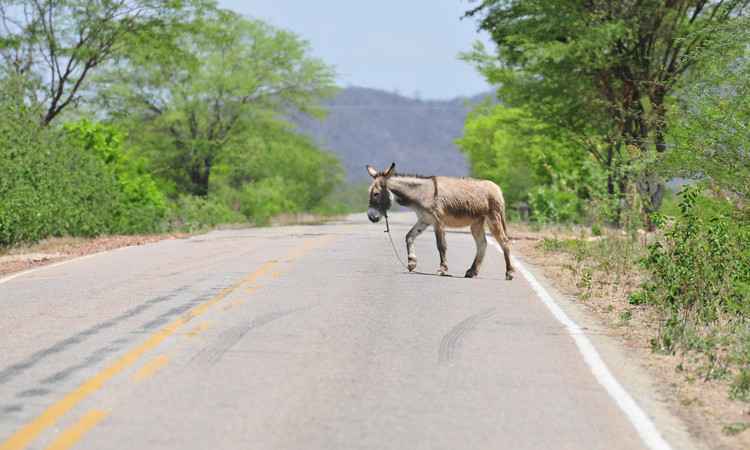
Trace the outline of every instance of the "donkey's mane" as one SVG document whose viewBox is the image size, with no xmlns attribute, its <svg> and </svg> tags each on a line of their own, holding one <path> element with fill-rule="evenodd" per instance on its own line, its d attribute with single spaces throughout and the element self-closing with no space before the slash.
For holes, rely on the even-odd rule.
<svg viewBox="0 0 750 450">
<path fill-rule="evenodd" d="M 427 176 L 419 174 L 401 173 L 397 173 L 392 176 L 394 177 L 408 177 L 422 179 L 431 179 L 435 177 L 433 176 Z"/>
<path fill-rule="evenodd" d="M 420 174 L 402 173 L 396 173 L 391 177 L 408 177 L 420 179 L 433 179 L 437 177 L 436 175 L 428 176 Z M 444 178 L 465 179 L 471 179 L 471 176 L 443 176 Z M 381 172 L 379 175 L 383 175 Z"/>
</svg>

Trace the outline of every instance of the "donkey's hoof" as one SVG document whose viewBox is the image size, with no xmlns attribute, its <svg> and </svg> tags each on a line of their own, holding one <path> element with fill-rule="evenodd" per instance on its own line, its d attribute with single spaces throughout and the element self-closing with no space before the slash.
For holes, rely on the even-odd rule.
<svg viewBox="0 0 750 450">
<path fill-rule="evenodd" d="M 448 269 L 446 266 L 441 266 L 437 271 L 437 273 L 441 276 L 449 276 Z"/>
<path fill-rule="evenodd" d="M 506 272 L 505 277 L 507 281 L 513 280 L 513 272 Z"/>
<path fill-rule="evenodd" d="M 465 278 L 474 278 L 478 276 L 478 272 L 472 269 L 469 269 L 465 274 Z"/>
<path fill-rule="evenodd" d="M 411 272 L 415 270 L 417 266 L 417 264 L 416 260 L 409 260 L 408 263 L 408 271 Z"/>
</svg>

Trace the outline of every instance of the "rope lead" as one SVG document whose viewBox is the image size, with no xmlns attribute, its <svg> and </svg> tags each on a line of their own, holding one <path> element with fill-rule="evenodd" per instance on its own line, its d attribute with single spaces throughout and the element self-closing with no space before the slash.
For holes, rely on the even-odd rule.
<svg viewBox="0 0 750 450">
<path fill-rule="evenodd" d="M 386 230 L 384 231 L 389 239 L 392 248 L 395 256 L 398 261 L 403 267 L 404 269 L 408 271 L 408 266 L 404 262 L 400 256 L 391 235 L 388 217 L 387 212 L 385 215 L 386 226 Z"/>
</svg>

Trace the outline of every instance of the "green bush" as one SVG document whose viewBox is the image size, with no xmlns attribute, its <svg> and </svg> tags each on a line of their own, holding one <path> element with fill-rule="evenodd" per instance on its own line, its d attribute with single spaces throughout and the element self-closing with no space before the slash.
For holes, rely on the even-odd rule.
<svg viewBox="0 0 750 450">
<path fill-rule="evenodd" d="M 0 245 L 6 246 L 25 241 L 34 241 L 48 236 L 77 235 L 89 236 L 112 231 L 112 227 L 118 206 L 119 192 L 117 181 L 104 162 L 94 155 L 71 144 L 59 131 L 42 126 L 39 119 L 40 111 L 22 101 L 23 84 L 7 78 L 0 83 L 0 187 Z"/>
<path fill-rule="evenodd" d="M 750 224 L 733 220 L 730 216 L 731 206 L 720 200 L 711 200 L 701 196 L 698 187 L 688 187 L 681 193 L 680 214 L 669 224 L 661 217 L 658 222 L 663 223 L 664 238 L 649 247 L 649 255 L 644 264 L 652 275 L 652 281 L 647 285 L 652 301 L 664 308 L 681 323 L 692 323 L 703 326 L 714 323 L 721 318 L 750 317 Z M 701 208 L 701 204 L 712 205 Z"/>
<path fill-rule="evenodd" d="M 365 182 L 360 182 L 356 183 L 343 183 L 332 191 L 313 211 L 320 214 L 329 215 L 344 214 L 358 212 L 364 212 L 368 207 L 369 195 L 368 191 L 369 183 Z"/>
<path fill-rule="evenodd" d="M 246 218 L 241 214 L 231 209 L 225 204 L 217 199 L 187 195 L 182 195 L 170 205 L 169 216 L 168 222 L 171 229 L 181 230 L 189 232 L 199 231 L 222 224 L 240 223 L 246 222 Z"/>
<path fill-rule="evenodd" d="M 535 221 L 543 223 L 569 223 L 578 220 L 582 215 L 582 203 L 575 193 L 568 190 L 563 190 L 559 189 L 555 186 L 537 186 L 528 192 L 528 202 L 532 213 L 532 217 Z"/>
<path fill-rule="evenodd" d="M 115 218 L 110 227 L 117 233 L 138 233 L 153 232 L 162 228 L 167 208 L 166 199 L 151 176 L 146 170 L 146 163 L 142 158 L 138 158 L 124 149 L 124 134 L 113 126 L 84 120 L 66 124 L 64 128 L 72 146 L 83 149 L 87 152 L 94 155 L 106 164 L 107 169 L 114 177 L 119 187 L 118 207 L 115 211 Z"/>
<path fill-rule="evenodd" d="M 246 184 L 240 196 L 242 205 L 241 211 L 246 217 L 250 218 L 257 224 L 266 224 L 274 216 L 283 213 L 301 211 L 301 206 L 294 201 L 294 192 L 296 188 L 292 183 L 279 177 L 266 178 L 254 183 Z"/>
<path fill-rule="evenodd" d="M 284 213 L 338 211 L 342 209 L 332 204 L 331 194 L 341 183 L 343 171 L 340 164 L 334 156 L 317 148 L 308 138 L 294 133 L 284 127 L 278 126 L 260 129 L 257 135 L 245 142 L 237 143 L 226 152 L 226 156 L 214 170 L 209 189 L 211 196 L 233 210 L 240 212 L 249 220 L 258 224 L 266 224 L 273 216 Z"/>
<path fill-rule="evenodd" d="M 733 367 L 738 368 L 734 397 L 743 397 L 747 384 L 747 371 L 750 367 L 750 353 L 746 337 L 750 326 L 750 222 L 726 200 L 705 196 L 697 185 L 682 190 L 678 216 L 674 218 L 657 217 L 655 221 L 661 228 L 664 237 L 650 245 L 644 264 L 651 277 L 639 291 L 630 296 L 631 303 L 642 303 L 655 305 L 663 313 L 663 322 L 657 337 L 652 343 L 656 350 L 667 352 L 691 352 L 701 355 L 703 377 L 707 379 L 723 376 Z"/>
</svg>

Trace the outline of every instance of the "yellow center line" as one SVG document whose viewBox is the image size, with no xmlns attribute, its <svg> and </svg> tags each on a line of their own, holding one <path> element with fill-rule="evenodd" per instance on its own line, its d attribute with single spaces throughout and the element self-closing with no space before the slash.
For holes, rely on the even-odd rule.
<svg viewBox="0 0 750 450">
<path fill-rule="evenodd" d="M 260 288 L 262 286 L 257 286 L 257 285 L 255 286 L 251 286 L 247 288 L 245 292 L 249 294 L 252 294 Z"/>
<path fill-rule="evenodd" d="M 83 435 L 95 426 L 108 415 L 107 413 L 99 410 L 92 410 L 86 414 L 75 424 L 61 433 L 45 450 L 66 450 L 70 448 L 83 437 Z"/>
<path fill-rule="evenodd" d="M 158 346 L 167 338 L 176 332 L 179 328 L 193 319 L 203 314 L 210 308 L 222 300 L 242 285 L 249 282 L 253 282 L 275 265 L 276 261 L 270 261 L 263 264 L 259 269 L 229 288 L 225 288 L 217 295 L 211 299 L 195 307 L 179 318 L 149 336 L 147 340 L 122 356 L 111 365 L 107 367 L 83 383 L 77 388 L 50 406 L 41 414 L 21 428 L 0 446 L 0 450 L 20 450 L 24 448 L 45 430 L 56 423 L 61 417 L 85 399 L 100 389 L 108 381 L 121 372 L 135 363 L 142 355 Z"/>
<path fill-rule="evenodd" d="M 169 358 L 165 355 L 160 355 L 147 363 L 134 373 L 132 377 L 133 381 L 139 382 L 154 375 L 154 374 L 169 362 Z"/>
<path fill-rule="evenodd" d="M 230 287 L 224 289 L 211 299 L 195 307 L 174 321 L 149 336 L 145 342 L 127 352 L 112 364 L 84 382 L 77 388 L 50 406 L 32 421 L 26 424 L 0 445 L 0 450 L 23 450 L 44 431 L 55 424 L 60 418 L 88 397 L 103 387 L 105 383 L 126 369 L 132 366 L 146 353 L 160 345 L 163 341 L 172 335 L 181 327 L 193 319 L 202 315 L 244 284 L 254 284 L 258 278 L 268 273 L 279 262 L 274 260 L 265 263 L 257 270 Z M 76 438 L 69 444 L 61 443 L 69 447 L 58 447 L 53 450 L 68 448 L 88 430 L 104 417 L 90 412 L 76 426 L 65 432 Z M 318 239 L 303 242 L 302 248 L 293 250 L 289 255 L 290 260 L 297 259 L 309 251 L 324 245 L 334 239 L 329 235 Z"/>
<path fill-rule="evenodd" d="M 186 334 L 186 336 L 190 337 L 194 337 L 206 330 L 210 327 L 211 323 L 210 321 L 205 321 L 190 329 Z M 226 309 L 226 306 L 223 308 Z"/>
</svg>

